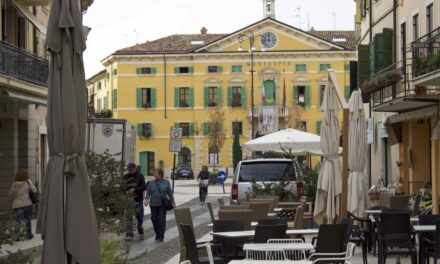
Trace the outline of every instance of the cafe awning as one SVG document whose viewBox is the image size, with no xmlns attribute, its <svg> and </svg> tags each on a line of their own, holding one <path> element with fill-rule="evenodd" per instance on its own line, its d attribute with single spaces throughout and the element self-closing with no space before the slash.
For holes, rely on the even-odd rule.
<svg viewBox="0 0 440 264">
<path fill-rule="evenodd" d="M 10 3 L 31 23 L 43 34 L 46 35 L 47 33 L 47 26 L 40 22 L 38 18 L 29 11 L 26 7 L 22 5 L 16 0 L 9 0 Z"/>
<path fill-rule="evenodd" d="M 47 105 L 47 100 L 46 98 L 31 94 L 22 92 L 7 88 L 0 88 L 0 92 L 2 89 L 8 96 L 10 98 L 13 100 L 22 101 L 29 103 L 36 104 Z"/>
</svg>

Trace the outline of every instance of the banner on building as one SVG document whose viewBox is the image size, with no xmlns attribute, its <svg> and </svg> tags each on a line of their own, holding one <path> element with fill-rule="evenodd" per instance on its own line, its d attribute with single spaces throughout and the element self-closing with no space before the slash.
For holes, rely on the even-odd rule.
<svg viewBox="0 0 440 264">
<path fill-rule="evenodd" d="M 278 131 L 278 107 L 276 106 L 261 106 L 259 116 L 259 133 L 264 135 Z"/>
</svg>

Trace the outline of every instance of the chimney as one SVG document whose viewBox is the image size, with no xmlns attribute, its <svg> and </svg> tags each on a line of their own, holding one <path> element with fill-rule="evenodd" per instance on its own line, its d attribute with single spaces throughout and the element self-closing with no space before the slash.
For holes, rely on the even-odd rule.
<svg viewBox="0 0 440 264">
<path fill-rule="evenodd" d="M 208 30 L 204 27 L 202 27 L 201 31 L 200 29 L 201 34 L 205 35 L 205 33 L 206 35 Z"/>
</svg>

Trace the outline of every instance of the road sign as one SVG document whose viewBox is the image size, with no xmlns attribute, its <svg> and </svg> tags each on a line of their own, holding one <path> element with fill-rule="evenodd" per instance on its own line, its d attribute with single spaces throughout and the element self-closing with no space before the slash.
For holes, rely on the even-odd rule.
<svg viewBox="0 0 440 264">
<path fill-rule="evenodd" d="M 170 142 L 169 147 L 169 151 L 172 152 L 180 152 L 182 147 L 182 140 L 178 139 L 171 139 Z"/>
<path fill-rule="evenodd" d="M 182 137 L 182 128 L 180 127 L 171 127 L 170 138 L 173 139 L 181 139 Z"/>
<path fill-rule="evenodd" d="M 217 181 L 218 183 L 222 183 L 226 181 L 227 177 L 226 172 L 222 171 L 218 171 L 217 174 Z"/>
</svg>

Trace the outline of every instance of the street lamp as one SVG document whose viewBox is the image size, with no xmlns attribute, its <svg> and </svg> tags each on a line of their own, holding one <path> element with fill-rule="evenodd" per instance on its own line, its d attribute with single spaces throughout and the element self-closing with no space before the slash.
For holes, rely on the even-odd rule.
<svg viewBox="0 0 440 264">
<path fill-rule="evenodd" d="M 256 39 L 262 36 L 260 35 L 255 35 L 252 33 L 249 35 L 243 34 L 239 35 L 238 40 L 238 41 L 240 45 L 238 51 L 243 51 L 243 47 L 242 43 L 246 40 L 250 41 L 249 42 L 249 51 L 251 63 L 251 72 L 250 70 L 251 76 L 251 139 L 253 139 L 255 130 L 254 129 L 254 52 L 256 51 L 255 44 L 255 39 Z M 263 48 L 261 51 L 265 51 Z"/>
</svg>

